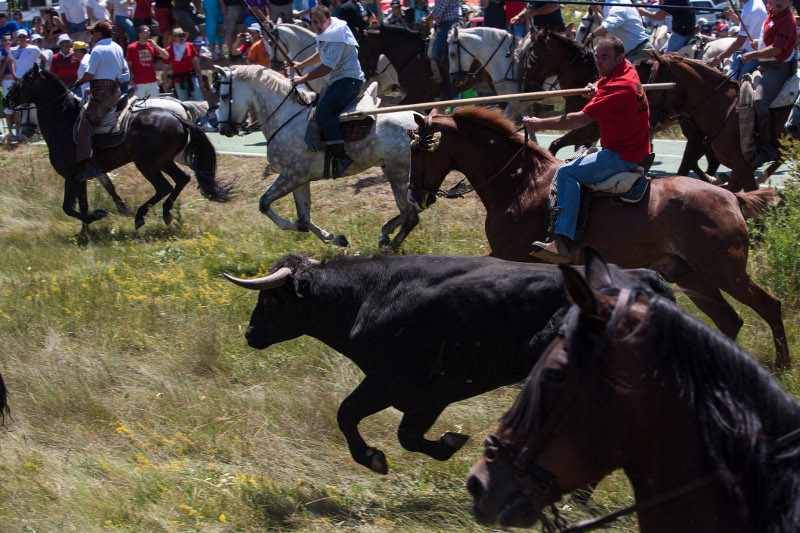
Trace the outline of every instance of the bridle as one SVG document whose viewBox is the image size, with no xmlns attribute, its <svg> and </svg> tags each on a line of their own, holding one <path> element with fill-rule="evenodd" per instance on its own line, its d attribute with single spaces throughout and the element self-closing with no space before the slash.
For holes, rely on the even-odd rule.
<svg viewBox="0 0 800 533">
<path fill-rule="evenodd" d="M 293 62 L 295 58 L 299 57 L 303 52 L 312 47 L 316 45 L 316 41 L 312 41 L 311 43 L 307 45 L 291 57 L 286 56 L 283 54 L 283 50 L 288 52 L 289 48 L 288 44 L 281 38 L 276 25 L 276 27 L 272 30 L 268 31 L 268 35 L 275 41 L 282 44 L 282 51 L 278 46 L 274 47 L 276 52 L 281 52 L 282 55 L 284 55 L 286 60 Z"/>
<path fill-rule="evenodd" d="M 485 70 L 507 39 L 509 34 L 505 33 L 486 62 L 482 62 L 467 48 L 462 43 L 458 36 L 454 31 L 453 36 L 453 42 L 456 46 L 457 50 L 457 61 L 458 71 L 451 73 L 451 78 L 457 75 L 464 76 L 464 79 L 475 79 Z M 480 65 L 476 71 L 471 70 L 472 62 L 466 71 L 462 68 L 461 55 L 462 50 L 472 58 L 473 62 L 479 61 Z M 511 53 L 513 53 L 514 45 L 516 37 L 512 34 L 512 42 Z M 513 71 L 514 60 L 509 67 Z M 508 77 L 508 69 L 505 76 Z M 498 80 L 492 80 L 493 83 Z"/>
</svg>

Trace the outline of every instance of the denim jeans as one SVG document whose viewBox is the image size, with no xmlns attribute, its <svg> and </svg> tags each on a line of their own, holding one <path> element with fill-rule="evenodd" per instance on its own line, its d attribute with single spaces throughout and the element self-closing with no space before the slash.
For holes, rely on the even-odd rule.
<svg viewBox="0 0 800 533">
<path fill-rule="evenodd" d="M 666 45 L 664 53 L 675 52 L 679 51 L 688 41 L 691 37 L 691 35 L 685 36 L 672 32 Z"/>
<path fill-rule="evenodd" d="M 607 150 L 602 150 L 566 164 L 558 170 L 556 177 L 557 183 L 557 198 L 556 205 L 562 209 L 557 216 L 554 233 L 573 239 L 575 233 L 580 201 L 580 185 L 600 182 L 616 174 L 634 169 L 640 164 L 623 160 L 618 153 Z"/>
<path fill-rule="evenodd" d="M 341 113 L 357 96 L 363 84 L 361 80 L 354 78 L 342 78 L 332 83 L 323 94 L 316 108 L 316 115 L 326 144 L 340 144 L 344 142 L 339 117 Z"/>
<path fill-rule="evenodd" d="M 187 82 L 187 87 L 182 87 L 180 83 L 175 82 L 174 86 L 177 98 L 182 101 L 197 101 L 201 102 L 204 101 L 198 77 L 191 80 L 191 84 Z"/>
<path fill-rule="evenodd" d="M 742 78 L 745 74 L 752 73 L 759 67 L 759 60 L 752 60 L 742 65 L 742 61 L 741 59 L 744 52 L 741 49 L 734 54 L 734 58 L 730 68 L 726 75 L 730 76 L 735 73 L 731 78 L 741 82 Z M 737 73 L 736 71 L 741 64 L 741 68 Z"/>
<path fill-rule="evenodd" d="M 138 32 L 134 26 L 131 18 L 121 15 L 115 15 L 114 20 L 115 24 L 123 28 L 127 35 L 128 36 L 129 44 L 138 41 Z"/>
<path fill-rule="evenodd" d="M 507 30 L 512 34 L 518 39 L 522 39 L 526 36 L 527 32 L 527 28 L 525 23 L 517 23 L 519 24 L 508 25 Z"/>
<path fill-rule="evenodd" d="M 447 59 L 448 49 L 447 37 L 451 29 L 457 25 L 461 27 L 461 22 L 458 20 L 454 20 L 450 21 L 444 21 L 439 24 L 439 27 L 435 35 L 432 52 L 435 60 L 441 67 Z"/>
<path fill-rule="evenodd" d="M 87 31 L 86 27 L 89 22 L 88 18 L 84 20 L 79 22 L 74 22 L 68 21 L 67 23 L 68 29 L 70 34 L 83 32 Z M 138 40 L 138 34 L 137 37 Z"/>
</svg>

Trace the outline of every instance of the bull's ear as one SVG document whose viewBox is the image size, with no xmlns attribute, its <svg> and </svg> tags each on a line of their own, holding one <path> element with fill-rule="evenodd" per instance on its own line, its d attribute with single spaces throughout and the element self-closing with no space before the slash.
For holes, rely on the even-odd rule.
<svg viewBox="0 0 800 533">
<path fill-rule="evenodd" d="M 586 279 L 590 287 L 595 290 L 599 290 L 600 288 L 612 286 L 612 281 L 609 268 L 602 255 L 596 249 L 586 246 L 584 250 L 586 269 Z"/>
<path fill-rule="evenodd" d="M 297 297 L 302 298 L 310 295 L 311 291 L 311 281 L 306 273 L 301 273 L 293 276 L 293 282 L 295 290 Z"/>
<path fill-rule="evenodd" d="M 564 277 L 565 285 L 569 298 L 574 304 L 581 308 L 584 313 L 591 314 L 595 314 L 597 307 L 595 296 L 590 286 L 577 270 L 572 266 L 561 264 L 559 267 Z"/>
<path fill-rule="evenodd" d="M 418 113 L 413 114 L 415 122 L 417 125 L 419 129 L 421 129 L 425 128 L 425 119 L 422 115 Z"/>
</svg>

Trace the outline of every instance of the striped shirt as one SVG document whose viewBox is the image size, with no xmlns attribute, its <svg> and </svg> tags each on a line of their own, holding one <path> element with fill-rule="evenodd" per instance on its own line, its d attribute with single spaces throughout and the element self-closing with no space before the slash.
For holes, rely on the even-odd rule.
<svg viewBox="0 0 800 533">
<path fill-rule="evenodd" d="M 326 75 L 326 79 L 329 85 L 338 80 L 344 78 L 354 78 L 365 82 L 365 78 L 361 70 L 358 58 L 358 47 L 341 42 L 325 41 L 318 41 L 317 46 L 320 56 L 322 64 L 332 69 L 330 73 Z"/>
<path fill-rule="evenodd" d="M 431 13 L 435 18 L 437 22 L 443 22 L 457 20 L 461 20 L 461 5 L 459 0 L 436 0 L 436 1 Z"/>
</svg>

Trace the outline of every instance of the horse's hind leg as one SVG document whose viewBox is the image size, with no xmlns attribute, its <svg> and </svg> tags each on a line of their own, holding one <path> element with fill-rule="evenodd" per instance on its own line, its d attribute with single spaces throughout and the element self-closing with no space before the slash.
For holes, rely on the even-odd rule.
<svg viewBox="0 0 800 533">
<path fill-rule="evenodd" d="M 348 241 L 344 235 L 340 235 L 336 236 L 315 225 L 311 220 L 310 214 L 311 200 L 310 183 L 307 182 L 294 190 L 293 194 L 298 217 L 298 222 L 296 225 L 299 231 L 307 230 L 311 232 L 324 242 L 330 242 L 335 245 L 345 247 L 349 245 Z"/>
<path fill-rule="evenodd" d="M 111 197 L 119 213 L 124 216 L 130 215 L 130 213 L 125 203 L 117 193 L 113 183 L 107 173 L 104 173 L 97 178 L 100 183 L 105 189 Z"/>
<path fill-rule="evenodd" d="M 784 369 L 789 368 L 791 364 L 787 341 L 781 314 L 781 303 L 779 299 L 758 285 L 749 276 L 745 274 L 724 284 L 720 287 L 735 299 L 754 310 L 771 328 L 776 351 L 776 367 Z"/>
<path fill-rule="evenodd" d="M 170 161 L 165 165 L 163 169 L 175 182 L 175 186 L 163 204 L 163 219 L 166 225 L 170 224 L 172 220 L 171 210 L 175 201 L 181 192 L 190 180 L 190 176 L 180 169 L 174 161 Z"/>
<path fill-rule="evenodd" d="M 447 460 L 467 442 L 468 435 L 452 432 L 445 433 L 436 441 L 425 439 L 424 435 L 433 425 L 444 409 L 436 407 L 422 412 L 405 413 L 398 428 L 398 440 L 405 449 L 414 452 L 420 452 L 440 461 Z"/>
<path fill-rule="evenodd" d="M 384 172 L 390 184 L 396 204 L 401 213 L 384 224 L 380 231 L 379 246 L 387 246 L 392 249 L 397 249 L 404 241 L 408 235 L 419 222 L 419 216 L 415 208 L 407 202 L 407 185 L 408 165 L 388 164 L 384 168 Z M 394 238 L 390 240 L 389 236 L 400 225 L 400 229 Z"/>
<path fill-rule="evenodd" d="M 743 324 L 743 320 L 724 298 L 716 285 L 701 277 L 695 272 L 691 272 L 678 281 L 677 285 L 683 289 L 686 294 L 699 309 L 708 316 L 720 331 L 731 339 L 735 339 Z"/>
<path fill-rule="evenodd" d="M 153 186 L 155 190 L 155 194 L 143 204 L 138 209 L 135 216 L 135 228 L 138 230 L 145 222 L 145 218 L 150 208 L 154 206 L 171 192 L 173 188 L 166 179 L 158 168 L 154 166 L 149 166 L 138 160 L 135 164 L 137 168 Z"/>
</svg>

